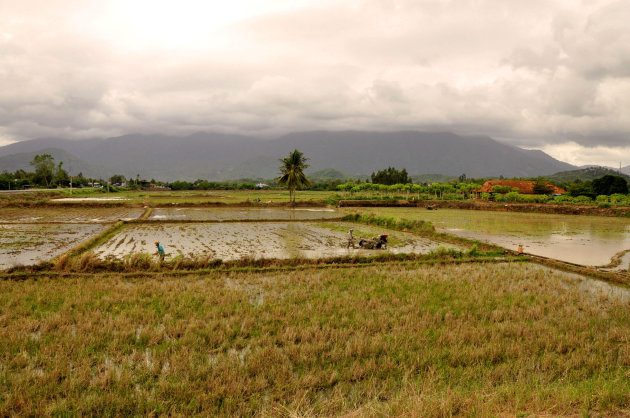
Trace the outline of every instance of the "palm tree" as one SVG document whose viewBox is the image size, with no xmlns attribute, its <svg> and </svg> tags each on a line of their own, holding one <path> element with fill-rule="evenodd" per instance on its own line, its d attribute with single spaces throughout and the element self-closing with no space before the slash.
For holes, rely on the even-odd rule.
<svg viewBox="0 0 630 418">
<path fill-rule="evenodd" d="M 305 164 L 308 159 L 303 156 L 303 153 L 295 149 L 289 156 L 279 160 L 283 163 L 279 168 L 282 176 L 278 179 L 278 184 L 287 186 L 290 193 L 290 202 L 295 206 L 295 192 L 296 188 L 305 187 L 303 186 L 310 187 L 311 183 L 306 177 L 303 172 L 309 166 Z"/>
</svg>

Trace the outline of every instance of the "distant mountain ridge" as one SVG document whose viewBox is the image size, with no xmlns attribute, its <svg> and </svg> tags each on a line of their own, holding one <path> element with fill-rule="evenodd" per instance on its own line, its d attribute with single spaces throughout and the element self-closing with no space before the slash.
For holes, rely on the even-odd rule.
<svg viewBox="0 0 630 418">
<path fill-rule="evenodd" d="M 575 169 L 572 165 L 557 160 L 539 150 L 526 150 L 499 142 L 487 136 L 461 136 L 446 132 L 400 131 L 396 132 L 330 131 L 293 132 L 270 141 L 248 136 L 200 132 L 192 135 L 180 137 L 160 135 L 127 135 L 113 138 L 76 141 L 60 139 L 38 139 L 14 143 L 0 148 L 0 171 L 7 169 L 1 161 L 12 161 L 18 153 L 40 153 L 44 150 L 53 148 L 66 151 L 87 165 L 84 175 L 93 176 L 92 170 L 106 169 L 107 175 L 120 174 L 130 177 L 154 178 L 158 180 L 193 180 L 199 178 L 218 180 L 242 178 L 273 178 L 278 176 L 279 159 L 298 148 L 309 160 L 309 173 L 331 168 L 352 176 L 367 176 L 371 173 L 391 166 L 401 169 L 405 167 L 410 175 L 433 173 L 455 176 L 465 173 L 468 177 L 529 176 L 547 175 L 560 171 Z"/>
<path fill-rule="evenodd" d="M 621 176 L 630 181 L 630 176 L 622 172 L 620 173 L 615 169 L 609 167 L 595 166 L 587 166 L 589 167 L 555 173 L 547 177 L 552 181 L 557 182 L 573 181 L 578 179 L 584 181 L 592 180 L 598 178 L 608 175 Z"/>
</svg>

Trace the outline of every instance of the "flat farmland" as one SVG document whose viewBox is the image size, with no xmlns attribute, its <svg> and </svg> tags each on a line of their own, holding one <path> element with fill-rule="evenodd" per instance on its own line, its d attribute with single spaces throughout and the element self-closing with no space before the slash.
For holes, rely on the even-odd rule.
<svg viewBox="0 0 630 418">
<path fill-rule="evenodd" d="M 629 301 L 596 287 L 578 286 L 583 279 L 527 263 L 441 265 L 387 264 L 367 267 L 313 269 L 285 272 L 213 272 L 183 276 L 167 274 L 127 277 L 116 273 L 0 282 L 0 415 L 145 415 L 149 414 L 305 416 L 320 415 L 386 416 L 519 415 L 627 415 L 630 411 L 630 346 Z"/>
<path fill-rule="evenodd" d="M 46 261 L 58 256 L 104 230 L 107 226 L 121 219 L 134 219 L 140 216 L 145 210 L 134 208 L 44 207 L 46 208 L 1 208 L 0 213 L 0 269 L 23 265 L 31 265 Z"/>
<path fill-rule="evenodd" d="M 615 255 L 630 250 L 630 219 L 624 218 L 569 215 L 448 209 L 430 210 L 423 208 L 359 208 L 345 211 L 349 212 L 370 213 L 381 216 L 390 216 L 403 219 L 416 219 L 430 222 L 441 232 L 491 243 L 513 250 L 517 249 L 519 245 L 523 245 L 525 252 L 582 265 L 599 266 L 607 265 Z M 623 269 L 628 270 L 628 259 L 623 259 Z"/>
<path fill-rule="evenodd" d="M 52 260 L 30 269 L 26 267 L 0 273 L 0 416 L 64 415 L 333 416 L 505 416 L 617 416 L 630 414 L 630 288 L 536 264 L 502 249 L 448 235 L 436 217 L 437 233 L 430 224 L 415 222 L 430 210 L 384 210 L 379 217 L 338 217 L 349 212 L 320 207 L 298 209 L 222 207 L 95 208 L 51 206 L 0 212 L 0 260 L 6 267 Z M 352 228 L 357 239 L 389 234 L 388 249 L 375 251 L 346 248 L 348 229 Z M 168 257 L 161 263 L 154 255 L 156 239 L 164 244 Z M 627 268 L 619 267 L 614 279 L 627 284 Z M 198 257 L 238 262 L 196 264 Z M 580 232 L 571 217 L 565 230 Z M 366 257 L 389 253 L 419 256 Z M 517 230 L 529 228 L 504 222 L 500 224 Z M 466 211 L 441 215 L 466 218 Z M 614 226 L 595 227 L 614 234 Z M 600 274 L 598 270 L 584 268 L 584 274 Z"/>
<path fill-rule="evenodd" d="M 3 208 L 0 211 L 0 224 L 9 223 L 58 223 L 62 222 L 69 223 L 101 223 L 114 222 L 120 219 L 134 219 L 138 217 L 143 213 L 143 209 L 139 208 L 102 208 L 80 207 L 54 207 L 32 208 Z"/>
<path fill-rule="evenodd" d="M 157 208 L 153 210 L 149 219 L 154 220 L 213 220 L 217 221 L 228 220 L 282 220 L 286 219 L 297 220 L 305 220 L 334 218 L 343 216 L 343 213 L 331 208 L 248 208 L 218 207 L 216 208 Z"/>
<path fill-rule="evenodd" d="M 121 260 L 134 253 L 155 253 L 154 241 L 160 241 L 166 249 L 168 259 L 178 256 L 195 257 L 210 257 L 216 259 L 227 260 L 273 258 L 277 259 L 296 258 L 324 258 L 340 256 L 367 255 L 376 255 L 384 252 L 425 254 L 445 244 L 408 233 L 349 223 L 289 222 L 220 222 L 218 223 L 174 223 L 157 224 L 153 223 L 129 225 L 93 251 L 100 258 Z M 355 237 L 369 238 L 380 233 L 388 233 L 391 238 L 387 250 L 368 250 L 347 248 L 347 236 L 349 228 L 355 228 Z"/>
<path fill-rule="evenodd" d="M 105 225 L 97 224 L 26 224 L 9 223 L 0 225 L 0 269 L 23 265 L 31 265 L 48 260 L 63 253 L 78 245 L 83 241 L 105 229 Z"/>
</svg>

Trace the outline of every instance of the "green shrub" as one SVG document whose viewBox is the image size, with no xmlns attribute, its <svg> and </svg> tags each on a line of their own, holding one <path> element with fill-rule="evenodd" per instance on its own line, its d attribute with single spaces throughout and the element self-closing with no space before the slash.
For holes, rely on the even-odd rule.
<svg viewBox="0 0 630 418">
<path fill-rule="evenodd" d="M 522 201 L 521 195 L 517 192 L 511 191 L 513 192 L 506 193 L 504 197 L 506 201 L 513 202 L 517 202 Z"/>
<path fill-rule="evenodd" d="M 574 198 L 568 195 L 560 195 L 562 196 L 557 196 L 553 197 L 553 199 L 554 203 L 563 204 L 565 203 L 570 204 L 574 203 Z"/>
<path fill-rule="evenodd" d="M 403 219 L 397 220 L 392 217 L 356 214 L 350 214 L 343 217 L 342 220 L 351 222 L 355 222 L 373 225 L 399 230 L 408 230 L 420 232 L 430 232 L 434 231 L 434 226 L 429 222 L 418 220 L 413 220 Z"/>
<path fill-rule="evenodd" d="M 574 198 L 573 199 L 574 203 L 577 204 L 584 204 L 588 205 L 593 204 L 593 200 L 590 197 L 586 196 L 578 196 Z"/>
</svg>

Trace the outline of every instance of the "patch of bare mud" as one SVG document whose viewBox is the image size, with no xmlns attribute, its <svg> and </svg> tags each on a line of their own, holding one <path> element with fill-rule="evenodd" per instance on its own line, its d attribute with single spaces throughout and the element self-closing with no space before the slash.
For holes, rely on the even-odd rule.
<svg viewBox="0 0 630 418">
<path fill-rule="evenodd" d="M 347 248 L 347 232 L 333 229 L 311 223 L 290 222 L 237 223 L 185 224 L 154 224 L 130 225 L 95 250 L 96 254 L 103 259 L 122 259 L 126 256 L 135 253 L 155 253 L 154 241 L 160 241 L 164 247 L 168 258 L 179 256 L 193 257 L 200 256 L 209 256 L 216 259 L 227 260 L 270 258 L 322 258 L 352 255 L 377 255 L 383 251 Z M 415 235 L 396 231 L 378 230 L 382 233 L 389 233 L 395 244 L 388 247 L 387 251 L 394 253 L 427 253 L 439 247 L 441 244 Z"/>
<path fill-rule="evenodd" d="M 91 236 L 97 234 L 107 226 L 99 224 L 82 224 L 78 225 L 66 224 L 54 224 L 50 225 L 40 224 L 0 224 L 0 268 L 7 268 L 19 265 L 32 265 L 52 258 L 69 250 Z"/>
<path fill-rule="evenodd" d="M 213 220 L 217 221 L 228 220 L 296 220 L 329 219 L 339 217 L 342 215 L 334 209 L 322 208 L 297 208 L 293 209 L 289 208 L 156 208 L 149 219 L 156 220 L 164 219 L 165 220 L 179 219 L 194 220 Z"/>
</svg>

